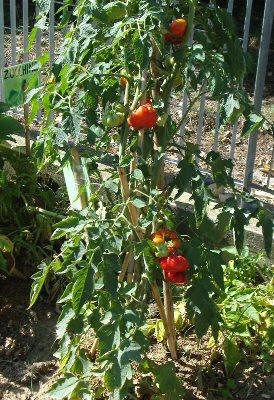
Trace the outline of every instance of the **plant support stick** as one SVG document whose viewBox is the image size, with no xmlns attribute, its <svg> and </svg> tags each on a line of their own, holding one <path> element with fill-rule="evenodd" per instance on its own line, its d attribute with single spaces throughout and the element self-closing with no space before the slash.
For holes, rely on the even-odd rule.
<svg viewBox="0 0 274 400">
<path fill-rule="evenodd" d="M 155 300 L 158 307 L 161 319 L 162 319 L 165 330 L 166 333 L 168 346 L 173 360 L 177 360 L 177 356 L 175 344 L 173 335 L 170 329 L 170 327 L 166 314 L 160 295 L 158 287 L 155 281 L 151 284 L 152 292 Z"/>
</svg>

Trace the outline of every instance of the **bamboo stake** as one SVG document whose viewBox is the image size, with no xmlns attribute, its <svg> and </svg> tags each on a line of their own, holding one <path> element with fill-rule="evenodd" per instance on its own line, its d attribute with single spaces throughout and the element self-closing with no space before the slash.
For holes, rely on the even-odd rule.
<svg viewBox="0 0 274 400">
<path fill-rule="evenodd" d="M 72 147 L 70 151 L 71 152 L 72 162 L 72 167 L 75 178 L 76 184 L 78 188 L 78 192 L 83 184 L 84 180 L 84 178 L 82 172 L 82 168 L 80 160 L 80 158 L 78 150 L 74 147 Z M 84 192 L 79 195 L 81 206 L 82 209 L 86 208 L 88 204 L 86 192 Z"/>
<path fill-rule="evenodd" d="M 169 282 L 165 281 L 163 281 L 163 285 L 164 303 L 165 312 L 167 317 L 167 320 L 171 330 L 171 335 L 172 333 L 175 349 L 176 347 L 176 331 L 174 321 L 174 306 L 171 289 Z"/>
<path fill-rule="evenodd" d="M 118 281 L 121 282 L 123 281 L 129 264 L 130 256 L 131 252 L 127 252 L 123 261 L 122 268 L 120 273 L 118 277 Z"/>
<path fill-rule="evenodd" d="M 121 167 L 118 167 L 118 172 L 120 179 L 124 200 L 125 201 L 127 201 L 129 199 L 130 195 L 130 193 L 128 181 L 126 175 L 125 168 Z M 131 220 L 134 226 L 137 226 L 138 220 L 138 214 L 136 209 L 132 204 L 131 202 L 128 202 L 128 209 L 130 214 Z"/>
<path fill-rule="evenodd" d="M 173 360 L 177 360 L 177 354 L 176 350 L 175 343 L 166 314 L 164 306 L 161 299 L 158 287 L 155 281 L 151 285 L 153 295 L 159 310 L 160 316 L 163 322 L 167 338 L 168 347 L 170 351 Z"/>
<path fill-rule="evenodd" d="M 90 352 L 89 354 L 90 358 L 93 358 L 94 357 L 96 352 L 98 348 L 99 341 L 97 337 L 96 339 L 95 339 Z"/>
<path fill-rule="evenodd" d="M 128 268 L 128 272 L 127 281 L 128 283 L 132 283 L 134 279 L 135 269 L 136 271 L 136 265 L 134 261 L 133 252 L 132 254 L 131 252 L 130 257 Z"/>
<path fill-rule="evenodd" d="M 164 280 L 163 283 L 164 305 L 164 311 L 167 321 L 168 326 L 170 331 L 170 336 L 168 344 L 169 348 L 175 349 L 175 353 L 176 351 L 176 330 L 174 322 L 174 307 L 171 290 L 170 285 L 167 281 Z M 156 231 L 157 227 L 157 223 L 155 223 L 154 226 L 154 231 Z M 163 273 L 164 277 L 165 277 L 164 271 Z"/>
<path fill-rule="evenodd" d="M 170 336 L 168 340 L 168 344 L 169 348 L 173 350 L 176 357 L 176 331 L 174 323 L 174 308 L 170 284 L 164 280 L 163 283 L 164 305 L 164 311 L 170 333 Z M 163 191 L 165 186 L 165 182 L 164 167 L 165 167 L 164 158 L 162 158 L 158 166 L 158 172 L 157 176 L 156 187 Z M 159 51 L 152 37 L 153 59 L 157 62 L 160 58 Z M 154 137 L 154 142 L 155 150 L 158 151 L 160 150 L 161 146 L 157 132 L 155 132 Z M 155 101 L 160 95 L 159 91 L 159 87 L 157 87 L 151 92 Z M 150 67 L 151 73 L 153 77 L 157 78 L 157 72 L 151 63 Z M 156 221 L 154 228 L 157 229 L 157 223 Z"/>
<path fill-rule="evenodd" d="M 141 79 L 141 92 L 143 92 L 146 86 L 147 78 L 147 70 L 145 70 L 142 72 Z M 144 136 L 144 129 L 138 131 L 138 145 L 142 151 L 143 148 Z M 144 104 L 145 104 L 146 100 L 146 93 L 145 91 L 141 99 L 141 103 Z"/>
</svg>

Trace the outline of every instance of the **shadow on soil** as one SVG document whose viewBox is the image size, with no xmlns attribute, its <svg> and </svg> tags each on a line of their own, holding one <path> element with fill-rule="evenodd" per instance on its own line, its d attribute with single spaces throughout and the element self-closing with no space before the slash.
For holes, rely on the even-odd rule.
<svg viewBox="0 0 274 400">
<path fill-rule="evenodd" d="M 0 275 L 0 392 L 7 391 L 14 393 L 15 397 L 20 396 L 21 389 L 19 385 L 31 387 L 45 375 L 49 374 L 56 369 L 56 361 L 53 356 L 54 351 L 55 327 L 58 316 L 53 307 L 48 304 L 41 298 L 31 310 L 27 310 L 31 283 L 30 280 L 21 280 L 14 278 L 8 278 Z"/>
</svg>

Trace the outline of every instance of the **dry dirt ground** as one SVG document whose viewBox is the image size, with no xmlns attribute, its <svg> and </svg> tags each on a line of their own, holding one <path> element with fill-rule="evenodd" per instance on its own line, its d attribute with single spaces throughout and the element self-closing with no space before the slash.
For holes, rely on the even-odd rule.
<svg viewBox="0 0 274 400">
<path fill-rule="evenodd" d="M 53 356 L 54 334 L 56 321 L 58 317 L 53 307 L 45 302 L 42 295 L 37 303 L 31 310 L 27 310 L 31 283 L 30 280 L 23 280 L 12 278 L 6 278 L 0 274 L 0 399 L 7 400 L 42 400 L 46 399 L 43 394 L 44 384 L 54 372 L 57 367 L 56 361 Z"/>
<path fill-rule="evenodd" d="M 47 297 L 45 293 L 40 296 L 39 300 L 31 310 L 27 309 L 31 282 L 0 276 L 0 400 L 52 400 L 45 394 L 54 380 L 54 374 L 57 369 L 57 363 L 54 357 L 55 325 L 58 316 L 53 306 L 47 303 Z M 227 382 L 221 357 L 208 348 L 208 337 L 199 342 L 193 332 L 188 330 L 183 334 L 178 334 L 178 352 L 179 358 L 176 364 L 177 372 L 183 383 L 184 391 L 182 395 L 182 400 L 221 400 L 226 399 Z M 232 378 L 234 385 L 230 390 L 232 400 L 265 400 L 274 398 L 274 378 L 263 372 L 261 362 L 254 351 L 237 368 Z M 152 338 L 148 354 L 149 358 L 160 364 L 170 360 L 165 343 L 158 343 Z M 149 389 L 144 378 L 139 376 L 136 382 L 136 395 L 139 400 L 150 400 Z M 150 306 L 150 317 L 159 317 L 154 305 Z"/>
</svg>

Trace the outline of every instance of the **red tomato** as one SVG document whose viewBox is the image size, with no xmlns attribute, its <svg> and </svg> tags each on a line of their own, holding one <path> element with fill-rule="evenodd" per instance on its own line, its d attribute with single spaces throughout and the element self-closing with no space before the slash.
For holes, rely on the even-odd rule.
<svg viewBox="0 0 274 400">
<path fill-rule="evenodd" d="M 138 108 L 131 112 L 130 117 L 129 115 L 128 121 L 129 125 L 136 129 L 139 129 L 152 128 L 156 126 L 158 115 L 156 111 L 151 104 L 147 103 L 147 104 L 139 106 Z"/>
<path fill-rule="evenodd" d="M 186 275 L 182 272 L 177 272 L 169 271 L 165 273 L 165 277 L 168 282 L 175 284 L 187 284 L 187 279 Z"/>
<path fill-rule="evenodd" d="M 188 267 L 189 266 L 189 262 L 185 257 L 176 255 L 169 255 L 169 256 L 158 259 L 161 266 L 164 271 L 181 272 L 185 271 Z"/>
<path fill-rule="evenodd" d="M 173 20 L 170 26 L 170 30 L 172 34 L 176 36 L 183 37 L 186 31 L 187 27 L 187 20 L 183 18 L 181 18 L 179 19 Z"/>
</svg>

